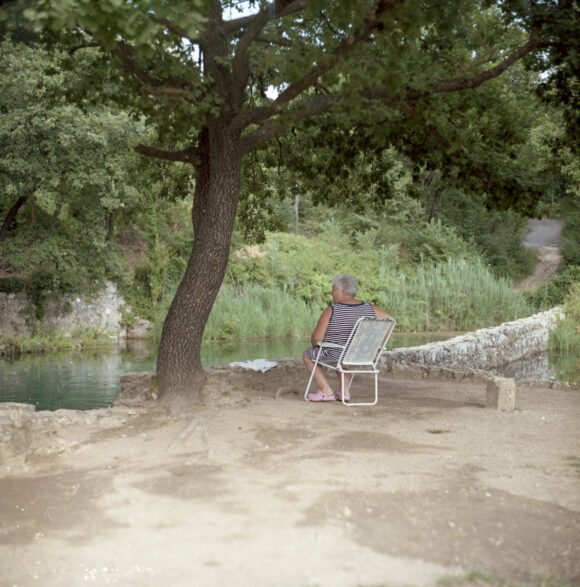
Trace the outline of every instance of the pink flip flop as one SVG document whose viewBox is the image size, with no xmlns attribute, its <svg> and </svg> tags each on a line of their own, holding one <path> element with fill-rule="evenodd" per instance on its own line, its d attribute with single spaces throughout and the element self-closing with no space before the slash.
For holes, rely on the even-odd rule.
<svg viewBox="0 0 580 587">
<path fill-rule="evenodd" d="M 309 393 L 306 398 L 310 401 L 316 402 L 323 401 L 333 401 L 337 400 L 335 394 L 329 396 L 322 394 L 324 393 L 320 390 L 319 390 L 315 393 Z"/>
<path fill-rule="evenodd" d="M 341 393 L 339 392 L 340 393 L 336 393 L 335 396 L 337 401 L 342 401 Z M 344 399 L 346 402 L 350 401 L 350 395 L 346 394 L 345 393 Z"/>
</svg>

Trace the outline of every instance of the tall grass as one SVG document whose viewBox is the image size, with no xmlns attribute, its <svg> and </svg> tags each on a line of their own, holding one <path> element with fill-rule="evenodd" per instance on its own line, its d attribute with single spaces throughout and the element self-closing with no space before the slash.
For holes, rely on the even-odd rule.
<svg viewBox="0 0 580 587">
<path fill-rule="evenodd" d="M 204 332 L 204 340 L 242 340 L 262 338 L 291 337 L 302 337 L 310 334 L 322 310 L 321 306 L 312 307 L 288 288 L 277 286 L 264 286 L 252 283 L 247 283 L 238 287 L 226 284 L 222 286 Z"/>
<path fill-rule="evenodd" d="M 578 356 L 580 349 L 580 282 L 573 282 L 565 299 L 563 308 L 566 317 L 562 320 L 559 320 L 555 329 L 550 333 L 549 346 L 550 350 L 566 354 L 570 354 L 574 353 Z"/>
<path fill-rule="evenodd" d="M 323 305 L 310 305 L 287 287 L 279 286 L 265 286 L 253 283 L 247 283 L 239 286 L 223 283 L 204 331 L 203 340 L 243 340 L 307 336 L 311 333 L 322 310 Z M 160 337 L 162 327 L 172 296 L 171 295 L 156 316 L 154 331 L 156 338 Z"/>
<path fill-rule="evenodd" d="M 481 261 L 449 260 L 444 263 L 419 265 L 411 276 L 382 265 L 370 287 L 362 287 L 358 297 L 374 302 L 395 317 L 400 331 L 469 330 L 491 326 L 534 314 L 534 308 L 521 293 L 514 291 L 510 280 L 495 277 Z M 303 297 L 301 289 L 288 286 L 266 285 L 248 282 L 237 286 L 226 283 L 221 288 L 204 333 L 204 340 L 243 340 L 309 336 L 327 302 L 321 301 L 311 302 Z M 321 288 L 330 290 L 331 278 L 325 278 Z M 323 298 L 321 289 L 312 299 L 319 300 Z M 162 319 L 161 314 L 157 331 L 161 331 Z"/>
<path fill-rule="evenodd" d="M 470 261 L 449 259 L 446 263 L 419 265 L 415 274 L 408 276 L 404 274 L 391 275 L 388 289 L 378 296 L 378 303 L 398 320 L 399 328 L 403 330 L 472 330 L 531 315 L 535 308 L 519 293 L 514 291 L 510 280 L 495 277 L 480 260 Z"/>
</svg>

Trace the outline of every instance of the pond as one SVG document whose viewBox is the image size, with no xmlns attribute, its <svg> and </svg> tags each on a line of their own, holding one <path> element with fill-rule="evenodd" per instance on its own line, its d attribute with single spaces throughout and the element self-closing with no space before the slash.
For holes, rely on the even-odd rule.
<svg viewBox="0 0 580 587">
<path fill-rule="evenodd" d="M 119 376 L 124 373 L 155 370 L 156 345 L 139 342 L 120 348 L 26 356 L 13 360 L 0 360 L 0 402 L 13 402 L 34 404 L 38 410 L 75 409 L 82 410 L 110 407 L 120 391 Z M 202 364 L 207 367 L 217 364 L 260 358 L 275 359 L 282 357 L 299 357 L 310 342 L 304 339 L 230 343 L 207 343 L 202 346 Z M 406 334 L 393 334 L 388 346 L 389 349 L 419 345 L 450 338 L 459 333 L 434 333 Z M 534 358 L 532 364 L 510 365 L 510 369 L 517 368 L 522 377 L 528 377 L 531 368 L 544 370 L 550 379 L 554 377 L 554 368 L 548 358 Z M 519 376 L 517 372 L 501 373 L 510 376 Z"/>
</svg>

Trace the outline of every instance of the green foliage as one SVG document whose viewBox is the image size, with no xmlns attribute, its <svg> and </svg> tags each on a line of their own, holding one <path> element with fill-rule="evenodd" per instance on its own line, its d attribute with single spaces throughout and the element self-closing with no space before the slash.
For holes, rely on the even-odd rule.
<svg viewBox="0 0 580 587">
<path fill-rule="evenodd" d="M 31 46 L 3 39 L 0 45 L 0 158 L 0 223 L 4 222 L 0 263 L 10 274 L 22 276 L 26 291 L 37 305 L 37 317 L 41 318 L 45 293 L 80 292 L 92 288 L 94 283 L 106 278 L 118 279 L 123 271 L 113 240 L 116 222 L 133 213 L 141 203 L 141 195 L 129 173 L 135 165 L 130 146 L 143 128 L 125 113 L 113 111 L 107 103 L 94 108 L 82 108 L 67 102 L 63 92 L 74 87 L 78 78 L 63 65 L 71 54 L 58 47 L 51 52 L 39 46 Z M 22 203 L 15 217 L 10 220 L 10 211 L 18 200 Z M 92 60 L 85 54 L 87 65 Z M 98 57 L 93 50 L 92 61 Z"/>
<path fill-rule="evenodd" d="M 303 337 L 310 334 L 323 308 L 321 306 L 311 305 L 296 296 L 290 289 L 277 285 L 268 287 L 250 283 L 246 283 L 235 287 L 226 283 L 222 286 L 204 333 L 204 340 L 249 340 L 258 338 Z"/>
<path fill-rule="evenodd" d="M 52 353 L 60 351 L 66 351 L 96 348 L 109 347 L 114 344 L 112 340 L 109 336 L 97 329 L 84 329 L 65 336 L 58 333 L 48 333 L 41 331 L 37 332 L 31 337 L 24 338 L 16 336 L 9 336 L 0 338 L 0 357 L 17 357 L 23 354 L 31 354 Z"/>
<path fill-rule="evenodd" d="M 22 227 L 17 235 L 10 237 L 3 243 L 0 257 L 5 265 L 10 268 L 11 273 L 21 276 L 25 282 L 30 275 L 37 271 L 52 276 L 52 278 L 41 281 L 57 292 L 82 292 L 94 288 L 92 284 L 107 279 L 118 279 L 124 270 L 112 242 L 102 241 L 97 248 L 94 242 L 85 240 L 85 234 L 72 230 L 72 227 L 63 224 L 52 233 L 43 226 L 42 218 L 38 218 L 38 223 Z"/>
<path fill-rule="evenodd" d="M 488 326 L 530 315 L 534 308 L 518 293 L 513 291 L 510 280 L 495 277 L 481 260 L 470 256 L 438 262 L 437 257 L 417 266 L 408 266 L 404 271 L 399 268 L 398 246 L 377 246 L 359 239 L 364 248 L 349 243 L 339 224 L 330 224 L 314 239 L 287 234 L 269 234 L 264 246 L 243 249 L 234 253 L 230 261 L 232 284 L 250 280 L 268 288 L 283 282 L 295 297 L 319 307 L 329 303 L 332 278 L 340 273 L 347 272 L 356 275 L 360 283 L 359 297 L 379 305 L 395 316 L 402 331 L 447 329 L 464 330 Z"/>
<path fill-rule="evenodd" d="M 580 266 L 571 266 L 563 272 L 549 279 L 533 291 L 525 292 L 524 294 L 529 303 L 533 304 L 533 306 L 541 310 L 545 310 L 557 306 L 562 306 L 573 287 L 580 282 Z"/>
<path fill-rule="evenodd" d="M 489 210 L 485 204 L 485 196 L 478 197 L 473 194 L 469 195 L 461 191 L 452 189 L 443 191 L 437 213 L 437 218 L 452 226 L 457 233 L 465 241 L 473 244 L 497 275 L 509 277 L 515 280 L 523 277 L 531 272 L 535 259 L 533 253 L 522 248 L 521 243 L 522 235 L 526 225 L 526 219 L 511 211 Z"/>
<path fill-rule="evenodd" d="M 580 347 L 580 278 L 570 284 L 569 291 L 565 298 L 563 308 L 565 315 L 564 320 L 559 320 L 556 328 L 550 333 L 549 346 L 552 351 L 568 354 L 574 353 L 577 359 L 579 355 Z"/>
<path fill-rule="evenodd" d="M 12 293 L 17 293 L 23 291 L 25 288 L 25 283 L 23 279 L 19 277 L 0 277 L 0 292 L 9 294 Z"/>
<path fill-rule="evenodd" d="M 480 261 L 469 262 L 464 260 L 449 260 L 445 263 L 421 265 L 417 267 L 416 273 L 409 276 L 398 273 L 390 278 L 384 292 L 378 296 L 378 303 L 398 319 L 401 330 L 471 330 L 490 326 L 530 315 L 534 309 L 520 295 L 511 288 L 511 282 L 503 278 L 495 278 L 486 266 Z"/>
<path fill-rule="evenodd" d="M 562 233 L 563 238 L 561 250 L 563 262 L 565 266 L 580 266 L 580 161 L 578 161 L 576 171 L 575 169 L 576 183 L 571 186 L 566 198 L 562 204 L 562 217 L 564 221 L 564 225 Z"/>
</svg>

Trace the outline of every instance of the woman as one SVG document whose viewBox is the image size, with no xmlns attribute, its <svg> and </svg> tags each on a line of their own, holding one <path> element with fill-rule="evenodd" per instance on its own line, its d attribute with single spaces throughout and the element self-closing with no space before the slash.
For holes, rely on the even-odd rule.
<svg viewBox="0 0 580 587">
<path fill-rule="evenodd" d="M 341 349 L 320 348 L 316 345 L 321 342 L 330 342 L 344 345 L 358 319 L 364 316 L 380 318 L 392 318 L 389 314 L 370 303 L 355 299 L 359 284 L 354 276 L 347 274 L 342 274 L 334 278 L 332 292 L 333 304 L 323 311 L 311 336 L 312 348 L 307 348 L 302 357 L 310 375 L 312 372 L 317 355 L 320 353 L 320 362 L 337 363 L 341 353 Z M 317 368 L 314 374 L 314 378 L 320 389 L 315 393 L 309 393 L 307 397 L 309 401 L 330 401 L 337 400 L 342 401 L 342 394 L 346 393 L 345 399 L 349 401 L 348 390 L 350 375 L 344 374 L 344 388 L 337 395 L 332 391 L 322 368 Z M 340 382 L 341 378 L 340 373 L 336 372 Z"/>
</svg>

